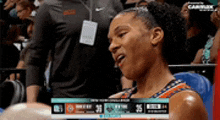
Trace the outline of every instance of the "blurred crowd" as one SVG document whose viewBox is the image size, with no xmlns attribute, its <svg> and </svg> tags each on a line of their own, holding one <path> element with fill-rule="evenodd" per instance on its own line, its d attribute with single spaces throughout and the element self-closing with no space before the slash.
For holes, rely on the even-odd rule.
<svg viewBox="0 0 220 120">
<path fill-rule="evenodd" d="M 174 58 L 171 64 L 208 64 L 217 62 L 217 53 L 219 48 L 220 36 L 220 8 L 219 4 L 214 6 L 210 1 L 206 0 L 120 0 L 120 4 L 122 4 L 124 9 L 132 7 L 136 7 L 145 6 L 151 1 L 156 1 L 162 4 L 166 3 L 174 5 L 179 7 L 179 12 L 185 19 L 186 27 L 187 31 L 185 44 L 181 46 L 172 46 L 178 49 L 182 49 L 186 50 L 182 53 L 176 54 L 176 59 Z M 0 7 L 1 11 L 3 11 L 0 15 L 0 68 L 7 68 L 26 69 L 30 54 L 29 52 L 29 47 L 33 37 L 35 34 L 35 24 L 36 16 L 38 15 L 38 11 L 41 7 L 47 0 L 0 0 Z M 202 2 L 206 5 L 210 5 L 214 7 L 208 11 L 201 11 L 193 9 L 189 9 L 190 2 Z M 130 88 L 133 84 L 132 82 L 121 79 L 121 86 L 120 90 L 124 88 Z M 15 80 L 15 78 L 19 79 L 20 75 L 11 74 L 8 78 L 1 78 L 0 83 L 4 81 L 5 79 L 10 80 Z M 49 57 L 47 60 L 47 66 L 48 68 L 48 63 L 54 59 Z M 46 74 L 46 78 L 51 75 Z"/>
<path fill-rule="evenodd" d="M 1 8 L 2 14 L 0 15 L 1 29 L 1 51 L 8 51 L 6 52 L 1 52 L 1 57 L 0 68 L 26 68 L 23 62 L 26 58 L 24 57 L 28 49 L 22 49 L 28 47 L 27 43 L 31 41 L 32 34 L 34 30 L 34 23 L 38 8 L 43 4 L 44 0 L 9 0 L 5 1 L 3 0 L 1 4 Z M 179 7 L 183 16 L 186 20 L 187 32 L 187 36 L 185 48 L 187 52 L 185 57 L 184 54 L 179 54 L 184 56 L 182 60 L 180 60 L 179 64 L 188 64 L 192 63 L 196 64 L 201 63 L 215 63 L 216 53 L 216 47 L 218 43 L 214 38 L 218 29 L 219 25 L 218 21 L 219 17 L 219 8 L 217 5 L 214 12 L 210 11 L 188 10 L 188 2 L 194 2 L 201 1 L 208 5 L 213 5 L 207 0 L 189 0 L 191 1 L 184 0 L 180 0 L 176 1 L 172 0 L 156 0 L 162 3 L 166 2 L 166 3 L 175 5 Z M 137 6 L 143 6 L 148 5 L 146 4 L 152 0 L 120 0 L 123 5 L 124 9 Z M 213 47 L 213 40 L 217 42 Z"/>
<path fill-rule="evenodd" d="M 28 44 L 31 40 L 33 31 L 34 31 L 34 18 L 36 14 L 37 8 L 38 10 L 39 5 L 43 3 L 43 1 L 21 0 L 8 0 L 6 1 L 2 1 L 1 6 L 1 10 L 2 12 L 0 17 L 1 31 L 1 48 L 0 46 L 1 52 L 0 67 L 3 68 L 25 68 L 24 60 L 26 59 L 26 48 L 28 48 Z"/>
</svg>

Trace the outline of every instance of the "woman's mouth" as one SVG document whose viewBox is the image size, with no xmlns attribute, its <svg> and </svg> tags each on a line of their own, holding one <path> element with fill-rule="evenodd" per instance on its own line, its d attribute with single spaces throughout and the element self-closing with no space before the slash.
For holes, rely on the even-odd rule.
<svg viewBox="0 0 220 120">
<path fill-rule="evenodd" d="M 121 67 L 125 57 L 124 55 L 120 55 L 116 58 L 116 62 L 117 66 Z"/>
</svg>

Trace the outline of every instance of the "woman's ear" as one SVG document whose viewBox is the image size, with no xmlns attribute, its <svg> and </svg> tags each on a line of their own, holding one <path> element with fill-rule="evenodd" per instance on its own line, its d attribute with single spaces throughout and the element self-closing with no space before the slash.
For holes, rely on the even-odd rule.
<svg viewBox="0 0 220 120">
<path fill-rule="evenodd" d="M 162 27 L 156 27 L 151 29 L 152 34 L 152 38 L 151 36 L 152 40 L 151 42 L 155 47 L 158 43 L 162 42 L 162 41 L 164 37 L 164 31 L 160 28 Z"/>
</svg>

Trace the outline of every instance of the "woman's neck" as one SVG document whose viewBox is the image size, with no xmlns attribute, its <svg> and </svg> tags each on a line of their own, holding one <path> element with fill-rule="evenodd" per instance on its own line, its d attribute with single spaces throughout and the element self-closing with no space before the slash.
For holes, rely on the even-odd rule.
<svg viewBox="0 0 220 120">
<path fill-rule="evenodd" d="M 132 95 L 132 98 L 148 98 L 150 97 L 164 88 L 168 83 L 174 79 L 175 79 L 174 77 L 169 70 L 169 68 L 167 64 L 162 61 L 156 61 L 156 63 L 152 66 L 150 70 L 148 70 L 148 71 L 143 78 L 137 80 L 137 90 L 138 90 L 136 94 Z"/>
</svg>

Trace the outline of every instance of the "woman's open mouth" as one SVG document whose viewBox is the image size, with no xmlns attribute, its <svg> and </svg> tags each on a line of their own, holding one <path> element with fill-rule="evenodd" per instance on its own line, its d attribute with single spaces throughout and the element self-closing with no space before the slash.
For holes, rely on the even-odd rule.
<svg viewBox="0 0 220 120">
<path fill-rule="evenodd" d="M 125 56 L 126 55 L 121 55 L 123 54 L 119 55 L 116 59 L 116 62 L 117 66 L 121 67 L 123 62 L 124 62 Z"/>
</svg>

